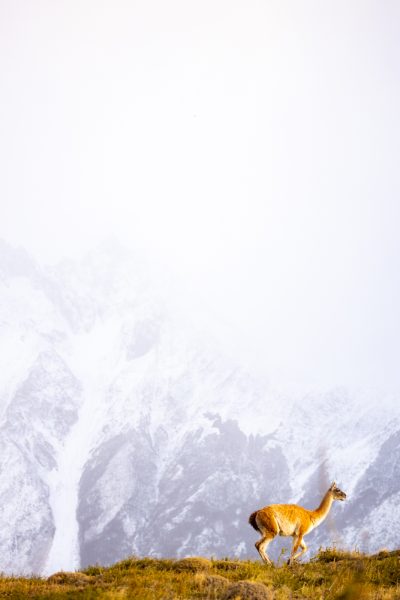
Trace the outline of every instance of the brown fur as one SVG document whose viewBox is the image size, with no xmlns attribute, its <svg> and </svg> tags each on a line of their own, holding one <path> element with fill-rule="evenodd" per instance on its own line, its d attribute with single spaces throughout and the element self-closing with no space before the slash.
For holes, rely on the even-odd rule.
<svg viewBox="0 0 400 600">
<path fill-rule="evenodd" d="M 318 508 L 314 510 L 309 510 L 294 504 L 275 504 L 267 506 L 251 514 L 249 518 L 249 522 L 255 529 L 261 533 L 262 537 L 255 545 L 263 561 L 272 564 L 265 550 L 269 543 L 273 540 L 276 535 L 293 537 L 293 545 L 290 558 L 288 562 L 290 563 L 308 550 L 303 537 L 324 520 L 328 514 L 334 500 L 344 500 L 347 496 L 333 483 L 324 496 Z M 303 549 L 297 555 L 296 553 L 300 546 Z"/>
</svg>

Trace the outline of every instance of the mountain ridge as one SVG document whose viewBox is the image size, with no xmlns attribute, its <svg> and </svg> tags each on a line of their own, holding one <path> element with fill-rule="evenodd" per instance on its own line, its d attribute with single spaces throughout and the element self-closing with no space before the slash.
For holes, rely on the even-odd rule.
<svg viewBox="0 0 400 600">
<path fill-rule="evenodd" d="M 179 557 L 188 554 L 254 556 L 254 534 L 246 524 L 247 514 L 267 503 L 294 501 L 310 507 L 317 505 L 329 478 L 337 477 L 350 498 L 346 506 L 332 508 L 332 524 L 316 530 L 310 548 L 337 537 L 347 545 L 375 552 L 380 544 L 391 545 L 400 531 L 389 525 L 391 510 L 400 492 L 397 474 L 400 422 L 394 399 L 363 392 L 354 395 L 344 388 L 306 394 L 296 399 L 273 388 L 266 380 L 254 377 L 221 350 L 203 325 L 204 317 L 183 315 L 173 301 L 177 286 L 164 273 L 161 281 L 137 257 L 109 244 L 80 261 L 70 260 L 50 268 L 39 267 L 23 250 L 14 250 L 3 243 L 0 247 L 1 409 L 2 479 L 0 483 L 1 516 L 0 567 L 5 573 L 16 569 L 22 573 L 68 570 L 95 563 L 110 564 L 130 554 Z M 369 519 L 376 513 L 384 520 L 385 541 Z M 368 492 L 369 488 L 383 490 L 379 495 Z M 13 498 L 21 498 L 13 511 Z"/>
</svg>

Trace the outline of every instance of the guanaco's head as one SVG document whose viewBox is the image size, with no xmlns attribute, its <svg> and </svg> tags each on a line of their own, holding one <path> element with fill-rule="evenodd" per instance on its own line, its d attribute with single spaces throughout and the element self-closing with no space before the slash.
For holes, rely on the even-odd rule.
<svg viewBox="0 0 400 600">
<path fill-rule="evenodd" d="M 346 494 L 337 487 L 336 482 L 333 482 L 329 489 L 329 490 L 332 494 L 334 500 L 338 500 L 342 501 L 346 499 Z"/>
</svg>

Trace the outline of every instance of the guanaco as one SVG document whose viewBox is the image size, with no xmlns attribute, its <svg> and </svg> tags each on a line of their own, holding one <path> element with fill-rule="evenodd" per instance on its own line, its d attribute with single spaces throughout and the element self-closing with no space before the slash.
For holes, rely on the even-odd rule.
<svg viewBox="0 0 400 600">
<path fill-rule="evenodd" d="M 249 522 L 253 528 L 261 533 L 262 538 L 254 544 L 263 561 L 271 565 L 272 563 L 266 552 L 266 548 L 276 535 L 293 537 L 293 544 L 288 564 L 290 564 L 307 551 L 307 547 L 303 539 L 304 536 L 310 532 L 322 522 L 327 516 L 334 500 L 338 500 L 342 501 L 346 499 L 346 494 L 337 487 L 334 481 L 323 498 L 318 508 L 314 510 L 309 510 L 297 505 L 291 504 L 273 504 L 265 507 L 252 513 L 249 518 Z M 300 546 L 301 550 L 297 555 L 296 553 Z"/>
</svg>

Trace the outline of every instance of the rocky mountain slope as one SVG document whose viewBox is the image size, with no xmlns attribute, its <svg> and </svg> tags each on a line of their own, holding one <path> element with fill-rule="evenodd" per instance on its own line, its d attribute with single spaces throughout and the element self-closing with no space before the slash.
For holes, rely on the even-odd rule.
<svg viewBox="0 0 400 600">
<path fill-rule="evenodd" d="M 247 525 L 248 513 L 268 503 L 294 501 L 314 508 L 330 478 L 335 477 L 349 496 L 348 502 L 334 506 L 330 518 L 308 538 L 310 549 L 333 543 L 371 551 L 396 545 L 400 531 L 396 514 L 400 490 L 400 412 L 394 398 L 341 389 L 290 396 L 249 374 L 233 359 L 226 357 L 203 325 L 202 306 L 183 310 L 185 302 L 175 303 L 178 294 L 164 274 L 157 273 L 141 258 L 109 244 L 79 261 L 66 261 L 52 268 L 39 267 L 25 252 L 2 243 L 0 247 L 0 416 L 1 471 L 0 486 L 0 571 L 47 573 L 96 563 L 109 564 L 131 554 L 176 557 L 190 555 L 254 557 L 255 532 Z"/>
</svg>

